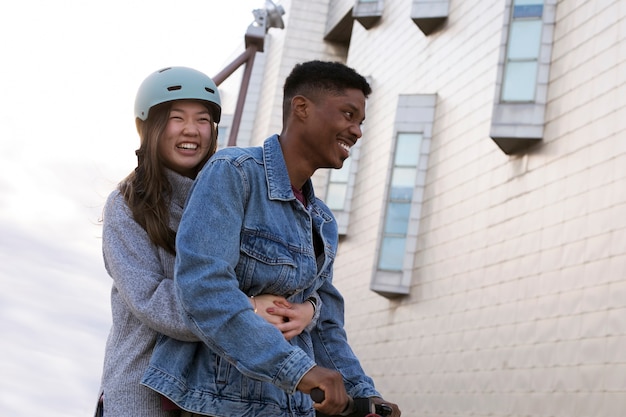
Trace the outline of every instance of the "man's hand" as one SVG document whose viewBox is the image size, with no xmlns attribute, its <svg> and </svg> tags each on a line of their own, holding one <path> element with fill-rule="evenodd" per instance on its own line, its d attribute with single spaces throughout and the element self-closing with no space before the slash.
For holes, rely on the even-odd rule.
<svg viewBox="0 0 626 417">
<path fill-rule="evenodd" d="M 348 405 L 349 399 L 344 386 L 341 374 L 335 371 L 317 366 L 308 371 L 301 380 L 297 388 L 298 390 L 308 394 L 315 388 L 321 389 L 324 393 L 325 398 L 323 402 L 314 404 L 315 409 L 320 412 L 329 415 L 337 415 L 344 411 Z"/>
</svg>

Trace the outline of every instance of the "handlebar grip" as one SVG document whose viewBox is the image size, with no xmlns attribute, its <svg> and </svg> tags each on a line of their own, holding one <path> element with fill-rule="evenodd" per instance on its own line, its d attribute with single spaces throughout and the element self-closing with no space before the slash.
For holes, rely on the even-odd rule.
<svg viewBox="0 0 626 417">
<path fill-rule="evenodd" d="M 376 405 L 368 398 L 354 398 L 356 399 L 351 399 L 346 411 L 339 416 L 347 416 L 351 417 L 356 416 L 390 416 L 392 413 L 392 408 L 385 404 Z M 324 401 L 325 397 L 324 391 L 319 388 L 315 388 L 311 390 L 310 396 L 315 403 L 320 403 Z M 331 416 L 327 416 L 318 412 L 316 416 L 327 417 L 333 417 Z"/>
<path fill-rule="evenodd" d="M 349 396 L 349 400 L 345 410 L 336 416 L 359 417 L 363 415 L 369 414 L 369 408 L 370 402 L 368 398 L 358 399 L 354 399 Z M 311 390 L 310 396 L 315 403 L 320 403 L 324 401 L 325 397 L 324 391 L 319 388 L 315 388 Z M 334 417 L 332 416 L 328 416 L 317 411 L 317 417 Z"/>
<path fill-rule="evenodd" d="M 325 397 L 325 393 L 319 388 L 315 388 L 311 391 L 310 395 L 313 401 L 317 403 L 320 403 L 324 401 Z"/>
</svg>

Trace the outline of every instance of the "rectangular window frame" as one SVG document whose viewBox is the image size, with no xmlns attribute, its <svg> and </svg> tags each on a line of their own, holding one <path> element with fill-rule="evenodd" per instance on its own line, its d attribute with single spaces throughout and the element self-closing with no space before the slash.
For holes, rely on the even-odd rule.
<svg viewBox="0 0 626 417">
<path fill-rule="evenodd" d="M 341 169 L 347 169 L 347 181 L 345 182 L 346 190 L 343 201 L 343 208 L 334 208 L 329 206 L 333 213 L 337 222 L 339 235 L 343 236 L 347 234 L 350 220 L 350 214 L 352 203 L 352 199 L 354 191 L 360 156 L 360 141 L 350 149 L 350 156 L 344 163 L 344 167 Z M 329 192 L 334 181 L 332 173 L 338 170 L 330 169 L 327 174 L 326 183 L 324 194 L 324 201 L 328 204 Z M 346 167 L 346 161 L 348 165 Z"/>
<path fill-rule="evenodd" d="M 506 155 L 517 155 L 525 152 L 542 141 L 544 129 L 550 66 L 556 16 L 556 6 L 557 0 L 544 0 L 541 9 L 527 1 L 522 5 L 525 9 L 520 9 L 519 14 L 515 14 L 515 0 L 506 0 L 504 19 L 500 49 L 495 95 L 489 136 Z M 512 23 L 516 20 L 535 20 L 541 11 L 541 29 L 539 50 L 536 61 L 537 65 L 535 80 L 528 80 L 534 82 L 533 97 L 526 97 L 528 100 L 503 100 L 506 84 L 505 76 L 507 69 L 509 41 Z"/>
<path fill-rule="evenodd" d="M 382 224 L 382 237 L 379 250 L 377 267 L 379 271 L 398 272 L 403 271 L 404 257 L 398 260 L 398 255 L 390 252 L 391 249 L 400 250 L 403 254 L 406 248 L 413 196 L 417 184 L 417 180 L 423 136 L 422 132 L 397 132 L 394 141 L 394 159 L 388 189 L 388 195 L 386 201 L 384 220 Z M 411 137 L 416 141 L 415 145 L 418 149 L 414 160 L 409 163 L 397 160 L 406 155 L 405 151 L 399 148 L 400 141 L 405 138 L 411 141 Z M 410 189 L 410 193 L 394 193 L 394 181 L 403 170 L 410 175 L 405 180 Z M 408 210 L 405 218 L 401 219 L 402 223 L 406 223 L 406 230 L 397 230 L 398 224 L 394 225 L 391 218 L 402 208 L 406 210 L 408 204 Z M 391 262 L 395 257 L 395 261 Z"/>
<path fill-rule="evenodd" d="M 380 221 L 376 255 L 374 257 L 373 274 L 370 284 L 371 290 L 387 298 L 394 298 L 408 295 L 410 291 L 412 278 L 415 273 L 415 261 L 417 254 L 419 228 L 428 164 L 437 97 L 436 94 L 399 95 L 393 134 L 393 151 L 390 157 L 387 179 L 387 189 Z M 398 134 L 421 134 L 421 141 L 417 160 L 415 180 L 411 194 L 408 224 L 406 232 L 406 238 L 401 258 L 402 265 L 401 269 L 379 268 L 380 260 L 384 250 L 385 228 L 389 204 L 392 200 L 391 195 L 391 184 L 394 166 Z"/>
</svg>

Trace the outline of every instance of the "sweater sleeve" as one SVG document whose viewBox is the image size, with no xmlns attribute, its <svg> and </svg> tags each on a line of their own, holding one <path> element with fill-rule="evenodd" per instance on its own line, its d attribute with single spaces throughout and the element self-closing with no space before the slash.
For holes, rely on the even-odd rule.
<svg viewBox="0 0 626 417">
<path fill-rule="evenodd" d="M 103 224 L 103 253 L 105 268 L 114 281 L 114 286 L 134 316 L 143 323 L 152 329 L 173 338 L 184 341 L 199 341 L 196 335 L 188 328 L 183 320 L 180 305 L 175 294 L 173 277 L 167 275 L 165 264 L 174 262 L 174 255 L 159 256 L 159 250 L 150 240 L 145 230 L 133 219 L 132 214 L 120 193 L 116 191 L 111 194 L 104 209 Z"/>
<path fill-rule="evenodd" d="M 320 316 L 320 312 L 322 307 L 322 302 L 320 296 L 316 290 L 309 298 L 314 305 L 314 314 L 310 322 L 304 330 L 308 332 L 312 331 L 315 327 Z"/>
</svg>

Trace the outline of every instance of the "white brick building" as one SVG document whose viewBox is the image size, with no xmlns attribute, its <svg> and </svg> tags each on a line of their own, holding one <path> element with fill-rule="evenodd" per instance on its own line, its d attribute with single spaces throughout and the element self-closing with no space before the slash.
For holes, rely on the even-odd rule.
<svg viewBox="0 0 626 417">
<path fill-rule="evenodd" d="M 315 175 L 316 193 L 323 198 L 336 184 L 343 193 L 328 195 L 327 200 L 346 195 L 336 212 L 343 231 L 335 272 L 335 282 L 345 296 L 347 328 L 352 345 L 385 397 L 401 405 L 403 416 L 505 416 L 622 417 L 626 415 L 626 0 L 319 0 L 283 0 L 285 29 L 268 32 L 264 53 L 258 56 L 237 144 L 260 144 L 267 135 L 280 132 L 282 83 L 295 63 L 314 59 L 341 60 L 370 79 L 372 87 L 363 137 L 343 177 L 331 178 L 329 170 Z"/>
</svg>

